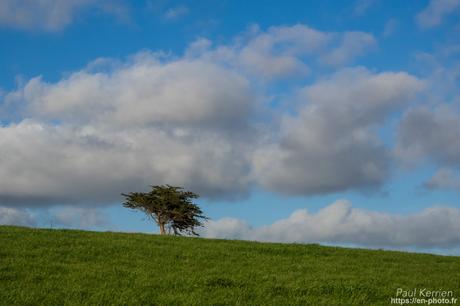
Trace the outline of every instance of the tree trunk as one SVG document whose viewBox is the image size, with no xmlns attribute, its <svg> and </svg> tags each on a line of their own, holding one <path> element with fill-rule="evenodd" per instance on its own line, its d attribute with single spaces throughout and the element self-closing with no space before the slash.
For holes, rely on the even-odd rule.
<svg viewBox="0 0 460 306">
<path fill-rule="evenodd" d="M 165 228 L 165 224 L 163 223 L 159 223 L 160 231 L 160 235 L 165 235 L 166 233 Z"/>
</svg>

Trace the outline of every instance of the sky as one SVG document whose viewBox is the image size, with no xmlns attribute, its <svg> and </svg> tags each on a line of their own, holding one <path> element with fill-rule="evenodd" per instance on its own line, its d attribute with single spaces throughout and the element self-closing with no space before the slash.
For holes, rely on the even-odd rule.
<svg viewBox="0 0 460 306">
<path fill-rule="evenodd" d="M 293 1 L 51 0 L 0 0 L 0 223 L 36 227 L 155 233 L 159 229 L 140 213 L 123 208 L 121 192 L 148 191 L 150 185 L 180 185 L 201 195 L 197 202 L 210 219 L 199 231 L 202 237 L 321 244 L 460 255 L 460 0 L 398 1 L 367 0 L 347 1 Z"/>
</svg>

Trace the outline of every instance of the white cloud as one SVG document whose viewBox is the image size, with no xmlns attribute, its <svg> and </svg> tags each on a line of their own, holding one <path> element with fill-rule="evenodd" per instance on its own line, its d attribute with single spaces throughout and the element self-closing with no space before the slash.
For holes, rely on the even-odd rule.
<svg viewBox="0 0 460 306">
<path fill-rule="evenodd" d="M 106 229 L 111 227 L 111 223 L 108 216 L 101 210 L 95 208 L 81 207 L 65 207 L 53 208 L 46 210 L 37 210 L 33 212 L 28 209 L 0 206 L 0 225 L 6 225 L 27 226 L 36 227 L 34 226 L 49 227 L 77 228 L 86 229 Z"/>
<path fill-rule="evenodd" d="M 388 37 L 394 34 L 398 27 L 398 21 L 394 18 L 390 18 L 385 24 L 384 30 L 383 31 L 383 35 L 384 37 Z"/>
<path fill-rule="evenodd" d="M 407 112 L 402 119 L 398 130 L 397 145 L 395 149 L 395 155 L 404 163 L 408 165 L 415 165 L 423 161 L 428 161 L 439 167 L 439 168 L 430 179 L 423 184 L 424 187 L 431 190 L 438 189 L 460 191 L 460 177 L 457 170 L 460 169 L 460 142 L 458 136 L 460 133 L 460 112 L 454 105 L 439 105 L 434 108 L 429 108 L 420 106 L 412 108 Z"/>
<path fill-rule="evenodd" d="M 342 37 L 339 46 L 322 56 L 321 61 L 327 65 L 336 66 L 341 66 L 349 62 L 353 59 L 365 53 L 376 46 L 376 41 L 372 35 L 367 33 L 361 32 L 345 32 Z"/>
<path fill-rule="evenodd" d="M 108 228 L 111 224 L 107 215 L 106 215 L 100 210 L 93 208 L 71 207 L 63 207 L 65 208 L 60 208 L 51 212 L 49 217 L 54 226 L 63 227 L 69 227 L 86 229 L 93 228 Z"/>
<path fill-rule="evenodd" d="M 433 53 L 417 52 L 414 56 L 418 74 L 426 80 L 430 87 L 426 92 L 426 96 L 424 100 L 430 105 L 445 105 L 458 103 L 460 100 L 459 90 L 460 90 L 459 82 L 460 72 L 460 44 L 450 43 L 437 46 Z"/>
<path fill-rule="evenodd" d="M 440 25 L 444 17 L 450 14 L 456 10 L 460 7 L 460 0 L 430 0 L 428 6 L 422 11 L 418 14 L 416 18 L 419 25 L 423 28 L 430 28 Z"/>
<path fill-rule="evenodd" d="M 372 73 L 363 68 L 344 69 L 330 77 L 325 77 L 303 89 L 299 95 L 299 110 L 285 109 L 274 115 L 269 107 L 262 105 L 268 87 L 260 79 L 294 72 L 275 64 L 263 71 L 244 60 L 246 53 L 252 50 L 274 63 L 285 58 L 303 62 L 303 57 L 317 55 L 324 51 L 337 49 L 337 38 L 347 39 L 349 33 L 324 33 L 302 25 L 290 27 L 273 27 L 265 32 L 255 29 L 245 37 L 239 36 L 232 46 L 214 46 L 210 40 L 201 39 L 192 44 L 183 58 L 143 52 L 123 61 L 100 59 L 56 82 L 50 83 L 39 77 L 32 78 L 16 90 L 3 95 L 3 124 L 0 128 L 0 178 L 0 199 L 5 205 L 42 206 L 62 204 L 108 204 L 120 201 L 120 193 L 142 189 L 152 184 L 173 184 L 192 189 L 207 198 L 236 198 L 247 195 L 254 185 L 288 194 L 313 194 L 374 187 L 382 183 L 388 173 L 388 153 L 373 129 L 381 126 L 388 114 L 403 107 L 423 85 L 420 80 L 404 72 Z M 281 127 L 275 123 L 274 116 L 281 119 Z M 353 32 L 352 37 L 363 35 Z"/>
<path fill-rule="evenodd" d="M 342 70 L 330 78 L 306 87 L 300 92 L 300 98 L 303 102 L 297 115 L 283 117 L 278 144 L 272 144 L 259 148 L 254 157 L 254 172 L 260 183 L 266 188 L 289 194 L 304 195 L 340 191 L 349 189 L 378 186 L 386 179 L 389 169 L 389 154 L 375 133 L 375 128 L 382 125 L 389 114 L 398 110 L 414 98 L 417 92 L 423 87 L 423 83 L 415 77 L 403 72 L 395 73 L 389 72 L 374 74 L 363 68 Z"/>
<path fill-rule="evenodd" d="M 25 209 L 21 209 L 9 207 L 4 207 L 0 206 L 0 225 L 9 225 L 28 226 L 32 226 L 36 225 L 36 221 L 34 215 Z"/>
<path fill-rule="evenodd" d="M 245 221 L 240 219 L 232 218 L 221 218 L 223 219 L 213 220 L 207 221 L 203 228 L 199 229 L 201 236 L 208 238 L 236 239 L 244 240 L 245 239 L 251 239 L 251 233 L 253 230 L 249 224 Z"/>
<path fill-rule="evenodd" d="M 182 17 L 188 14 L 189 13 L 189 9 L 187 6 L 183 5 L 175 7 L 174 7 L 167 10 L 164 15 L 164 18 L 168 20 L 174 20 Z"/>
<path fill-rule="evenodd" d="M 10 0 L 2 0 L 0 3 L 0 25 L 21 29 L 55 31 L 60 30 L 70 24 L 78 13 L 84 9 L 89 8 L 96 8 L 110 14 L 120 17 L 125 18 L 126 10 L 119 1 L 103 0 L 29 0 L 24 1 Z"/>
<path fill-rule="evenodd" d="M 460 191 L 460 176 L 458 172 L 448 168 L 441 168 L 436 172 L 431 179 L 424 183 L 424 187 L 432 190 L 435 189 L 445 189 L 449 190 Z"/>
<path fill-rule="evenodd" d="M 154 55 L 145 54 L 108 72 L 79 71 L 54 84 L 45 83 L 39 78 L 32 79 L 26 85 L 7 97 L 9 104 L 25 105 L 24 116 L 29 118 L 0 128 L 0 174 L 5 178 L 0 185 L 0 199 L 10 205 L 43 205 L 73 203 L 108 203 L 120 200 L 120 193 L 137 190 L 152 184 L 168 183 L 187 187 L 206 197 L 237 197 L 247 193 L 249 168 L 248 144 L 253 141 L 253 133 L 248 121 L 253 111 L 254 102 L 249 85 L 245 78 L 237 73 L 208 62 L 183 60 L 159 62 Z"/>
<path fill-rule="evenodd" d="M 365 14 L 365 13 L 379 2 L 379 0 L 357 0 L 354 5 L 353 8 L 353 15 L 356 16 L 360 16 Z"/>
<path fill-rule="evenodd" d="M 452 106 L 441 106 L 434 109 L 429 109 L 425 107 L 416 107 L 411 109 L 406 113 L 401 121 L 398 133 L 398 143 L 395 151 L 397 156 L 410 163 L 424 159 L 430 159 L 440 165 L 446 167 L 460 167 L 460 141 L 458 135 L 460 135 L 460 112 Z"/>
<path fill-rule="evenodd" d="M 210 238 L 243 239 L 260 241 L 283 242 L 315 242 L 339 244 L 348 244 L 373 247 L 420 248 L 455 248 L 460 246 L 460 209 L 444 207 L 432 207 L 417 213 L 406 215 L 401 215 L 377 212 L 353 208 L 349 202 L 344 200 L 339 200 L 315 213 L 310 213 L 305 208 L 293 212 L 288 218 L 279 220 L 270 225 L 253 228 L 244 221 L 232 218 L 226 218 L 214 221 L 210 221 L 202 231 L 202 236 Z"/>
<path fill-rule="evenodd" d="M 301 60 L 299 56 L 320 50 L 330 39 L 328 34 L 316 30 L 302 25 L 297 25 L 290 27 L 270 27 L 267 32 L 258 33 L 240 50 L 239 61 L 243 66 L 248 68 L 250 72 L 267 78 L 303 74 L 308 72 L 308 68 Z"/>
<path fill-rule="evenodd" d="M 197 56 L 215 61 L 219 61 L 236 67 L 264 80 L 273 80 L 292 77 L 304 76 L 310 71 L 309 63 L 314 64 L 318 62 L 333 66 L 339 66 L 347 64 L 375 47 L 376 41 L 372 35 L 364 32 L 346 32 L 340 33 L 320 31 L 301 24 L 286 26 L 270 27 L 267 31 L 262 31 L 256 26 L 249 29 L 248 33 L 239 37 L 233 45 L 227 46 L 218 45 L 213 48 L 209 42 L 201 38 L 191 46 L 187 53 L 190 56 Z M 200 53 L 196 52 L 198 45 Z"/>
<path fill-rule="evenodd" d="M 88 123 L 116 127 L 156 125 L 195 126 L 208 126 L 228 128 L 244 126 L 252 107 L 249 83 L 242 75 L 209 62 L 197 60 L 178 60 L 165 63 L 157 61 L 155 55 L 144 54 L 126 65 L 107 72 L 79 71 L 54 84 L 48 84 L 42 81 L 40 77 L 31 79 L 20 91 L 10 94 L 7 100 L 27 100 L 28 114 L 47 119 L 63 120 L 67 123 Z"/>
</svg>

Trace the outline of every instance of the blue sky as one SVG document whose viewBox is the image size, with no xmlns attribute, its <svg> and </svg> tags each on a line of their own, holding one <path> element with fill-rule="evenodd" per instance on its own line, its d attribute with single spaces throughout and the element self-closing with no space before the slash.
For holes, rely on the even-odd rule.
<svg viewBox="0 0 460 306">
<path fill-rule="evenodd" d="M 460 140 L 459 82 L 460 70 L 460 0 L 403 1 L 360 0 L 356 1 L 198 1 L 46 0 L 38 2 L 0 1 L 0 177 L 0 223 L 33 226 L 152 232 L 157 229 L 139 214 L 122 208 L 120 193 L 145 189 L 151 184 L 173 184 L 192 189 L 201 195 L 199 203 L 212 221 L 202 230 L 202 236 L 286 242 L 309 242 L 460 254 Z"/>
</svg>

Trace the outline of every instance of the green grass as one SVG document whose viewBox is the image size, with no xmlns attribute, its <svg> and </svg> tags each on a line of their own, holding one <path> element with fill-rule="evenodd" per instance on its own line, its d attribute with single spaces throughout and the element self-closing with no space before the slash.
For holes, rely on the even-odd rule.
<svg viewBox="0 0 460 306">
<path fill-rule="evenodd" d="M 386 251 L 326 247 L 315 245 L 261 243 L 140 234 L 38 229 L 0 226 L 0 305 L 387 305 L 399 287 L 407 289 L 418 288 L 453 290 L 454 296 L 460 299 L 460 257 L 453 257 Z"/>
</svg>

